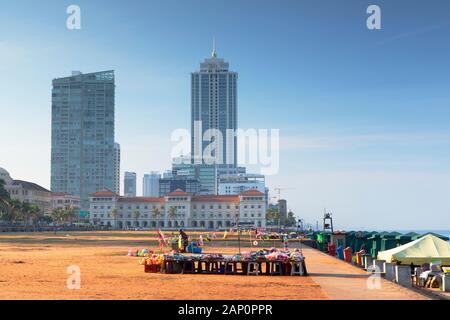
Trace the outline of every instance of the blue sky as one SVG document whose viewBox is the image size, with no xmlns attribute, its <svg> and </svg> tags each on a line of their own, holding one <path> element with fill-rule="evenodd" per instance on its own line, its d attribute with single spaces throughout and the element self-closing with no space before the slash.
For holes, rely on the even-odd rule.
<svg viewBox="0 0 450 320">
<path fill-rule="evenodd" d="M 189 128 L 190 110 L 190 72 L 197 70 L 201 61 L 210 55 L 213 35 L 216 39 L 218 54 L 230 63 L 230 69 L 239 72 L 239 128 L 279 128 L 281 136 L 281 165 L 279 174 L 267 178 L 270 187 L 280 186 L 294 189 L 283 192 L 292 210 L 299 216 L 311 222 L 319 220 L 325 207 L 334 213 L 337 226 L 343 228 L 435 229 L 450 227 L 450 134 L 450 3 L 446 1 L 351 1 L 274 1 L 270 0 L 222 1 L 105 1 L 10 1 L 0 0 L 0 135 L 0 166 L 8 170 L 13 177 L 35 181 L 48 188 L 50 183 L 50 148 L 51 80 L 77 70 L 87 72 L 114 69 L 116 73 L 116 139 L 122 146 L 122 170 L 137 171 L 139 180 L 145 172 L 168 169 L 170 162 L 170 135 L 175 128 Z M 69 31 L 66 27 L 66 7 L 74 3 L 81 7 L 81 30 Z M 371 4 L 379 4 L 382 14 L 382 30 L 368 31 L 366 9 Z"/>
</svg>

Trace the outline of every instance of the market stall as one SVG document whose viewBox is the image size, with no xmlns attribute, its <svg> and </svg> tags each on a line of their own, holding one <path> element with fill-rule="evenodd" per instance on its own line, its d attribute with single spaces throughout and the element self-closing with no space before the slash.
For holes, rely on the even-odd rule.
<svg viewBox="0 0 450 320">
<path fill-rule="evenodd" d="M 297 249 L 291 251 L 285 250 L 269 249 L 271 250 L 261 250 L 253 252 L 245 252 L 233 255 L 211 254 L 182 254 L 178 253 L 164 254 L 152 254 L 140 260 L 140 264 L 145 266 L 145 271 L 153 273 L 158 272 L 170 274 L 216 274 L 239 275 L 275 275 L 306 276 L 307 274 L 305 259 L 301 251 Z"/>
</svg>

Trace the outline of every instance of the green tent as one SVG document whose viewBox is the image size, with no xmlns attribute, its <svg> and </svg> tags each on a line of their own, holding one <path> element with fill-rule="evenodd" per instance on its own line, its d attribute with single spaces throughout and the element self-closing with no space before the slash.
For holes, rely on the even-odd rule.
<svg viewBox="0 0 450 320">
<path fill-rule="evenodd" d="M 406 265 L 412 264 L 417 265 L 421 265 L 424 263 L 439 262 L 443 265 L 450 265 L 450 243 L 447 242 L 431 234 L 425 236 L 401 246 L 388 250 L 378 252 L 378 259 Z"/>
<path fill-rule="evenodd" d="M 396 237 L 397 241 L 398 239 L 398 244 L 396 245 L 403 245 L 417 239 L 417 236 L 419 236 L 419 234 L 414 232 L 410 232 L 405 234 L 397 236 Z"/>
<path fill-rule="evenodd" d="M 415 240 L 425 236 L 429 234 L 434 235 L 434 236 L 439 238 L 445 241 L 449 241 L 449 238 L 445 236 L 431 232 L 427 233 L 421 235 L 418 235 L 413 237 L 412 240 Z"/>
</svg>

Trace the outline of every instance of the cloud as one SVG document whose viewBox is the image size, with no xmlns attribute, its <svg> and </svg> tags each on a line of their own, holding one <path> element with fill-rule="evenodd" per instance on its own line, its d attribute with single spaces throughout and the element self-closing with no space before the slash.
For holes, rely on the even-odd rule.
<svg viewBox="0 0 450 320">
<path fill-rule="evenodd" d="M 450 23 L 450 21 L 442 21 L 440 23 L 409 31 L 398 34 L 384 39 L 375 44 L 378 45 L 382 45 L 403 39 L 405 38 L 412 37 L 425 34 L 442 28 L 448 27 Z"/>
</svg>

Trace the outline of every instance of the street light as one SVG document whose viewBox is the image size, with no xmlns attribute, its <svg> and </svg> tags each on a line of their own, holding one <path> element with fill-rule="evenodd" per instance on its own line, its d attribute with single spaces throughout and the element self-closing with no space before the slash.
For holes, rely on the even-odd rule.
<svg viewBox="0 0 450 320">
<path fill-rule="evenodd" d="M 238 242 L 239 254 L 241 253 L 240 236 L 240 214 L 239 212 L 236 216 L 236 221 L 238 237 Z"/>
</svg>

